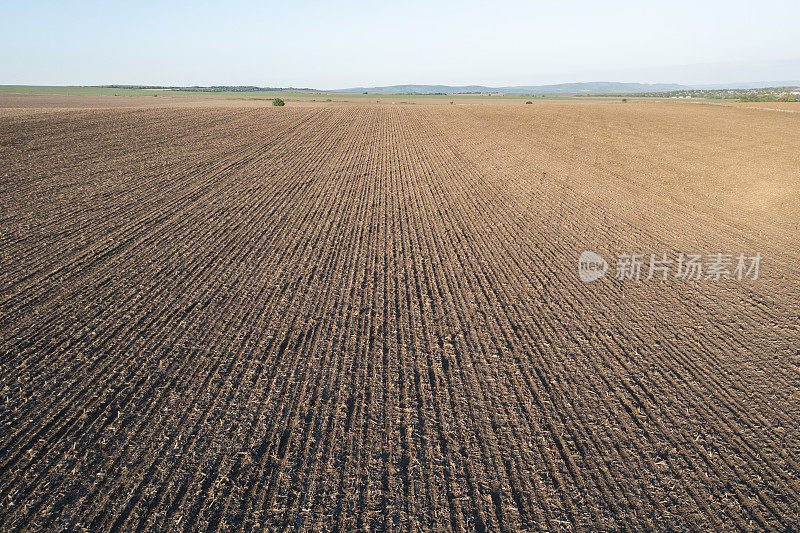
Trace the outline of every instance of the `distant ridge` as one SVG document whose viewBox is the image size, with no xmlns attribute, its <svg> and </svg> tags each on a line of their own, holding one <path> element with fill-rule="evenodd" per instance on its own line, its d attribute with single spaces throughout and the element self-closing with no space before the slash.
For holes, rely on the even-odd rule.
<svg viewBox="0 0 800 533">
<path fill-rule="evenodd" d="M 548 85 L 528 86 L 491 87 L 478 85 L 458 86 L 436 85 L 400 85 L 377 87 L 360 87 L 336 90 L 333 92 L 361 93 L 365 92 L 378 94 L 399 93 L 430 94 L 508 93 L 518 94 L 535 93 L 551 94 L 560 93 L 600 93 L 623 92 L 663 92 L 684 89 L 688 87 L 677 84 L 652 84 L 609 82 L 583 82 L 581 83 L 568 83 Z"/>
<path fill-rule="evenodd" d="M 420 94 L 463 94 L 486 93 L 525 94 L 592 93 L 640 93 L 676 91 L 697 89 L 702 90 L 727 89 L 749 89 L 800 85 L 800 81 L 760 82 L 696 85 L 684 85 L 669 83 L 662 83 L 650 84 L 601 81 L 530 86 L 518 86 L 492 87 L 477 85 L 458 86 L 413 84 L 373 87 L 358 87 L 334 90 L 330 92 L 354 93 L 395 94 L 399 93 Z"/>
</svg>

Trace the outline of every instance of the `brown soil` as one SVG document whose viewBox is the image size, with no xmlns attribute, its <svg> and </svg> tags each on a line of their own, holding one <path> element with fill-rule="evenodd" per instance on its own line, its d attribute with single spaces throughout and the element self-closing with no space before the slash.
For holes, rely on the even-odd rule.
<svg viewBox="0 0 800 533">
<path fill-rule="evenodd" d="M 92 100 L 73 110 L 8 105 L 0 114 L 0 424 L 0 529 L 59 530 L 232 529 L 413 530 L 795 530 L 800 527 L 800 327 L 797 224 L 800 219 L 800 114 L 739 107 L 674 103 L 551 102 L 534 105 L 250 107 L 166 104 L 160 101 L 119 110 Z M 609 259 L 620 253 L 761 253 L 759 280 L 619 281 L 610 275 L 589 285 L 578 280 L 576 257 L 589 248 Z"/>
</svg>

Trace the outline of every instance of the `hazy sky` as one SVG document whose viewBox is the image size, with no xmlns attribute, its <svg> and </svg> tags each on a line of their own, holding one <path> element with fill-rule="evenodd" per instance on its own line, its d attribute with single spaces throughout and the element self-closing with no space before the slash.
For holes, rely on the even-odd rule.
<svg viewBox="0 0 800 533">
<path fill-rule="evenodd" d="M 162 2 L 139 0 L 124 5 L 120 2 L 3 0 L 0 28 L 0 84 L 75 84 L 244 85 L 336 88 L 407 83 L 446 84 L 523 85 L 597 80 L 655 82 L 702 83 L 791 80 L 800 78 L 800 0 L 770 1 L 637 1 L 459 2 L 324 2 L 188 1 Z"/>
</svg>

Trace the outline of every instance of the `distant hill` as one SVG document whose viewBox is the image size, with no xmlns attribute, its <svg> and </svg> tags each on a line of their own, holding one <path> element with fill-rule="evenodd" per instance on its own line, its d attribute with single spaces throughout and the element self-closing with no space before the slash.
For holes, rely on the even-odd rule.
<svg viewBox="0 0 800 533">
<path fill-rule="evenodd" d="M 756 89 L 776 87 L 796 87 L 800 86 L 800 80 L 791 80 L 789 81 L 755 82 L 746 82 L 722 84 L 712 84 L 693 86 L 690 88 L 697 89 L 713 90 L 736 89 Z"/>
<path fill-rule="evenodd" d="M 601 81 L 530 86 L 518 86 L 492 87 L 477 85 L 458 86 L 438 85 L 420 85 L 416 84 L 370 87 L 358 87 L 334 90 L 329 92 L 354 93 L 388 94 L 464 94 L 487 93 L 526 94 L 547 94 L 570 93 L 574 94 L 589 93 L 593 94 L 612 93 L 642 93 L 665 92 L 688 90 L 751 89 L 761 88 L 796 86 L 800 85 L 800 81 L 760 82 L 731 83 L 727 84 L 685 85 L 669 83 L 646 84 L 640 83 L 608 82 Z"/>
<path fill-rule="evenodd" d="M 434 85 L 400 85 L 377 87 L 359 87 L 335 90 L 331 92 L 390 94 L 404 93 L 423 94 L 454 94 L 487 93 L 527 94 L 586 93 L 642 92 L 661 92 L 687 89 L 688 87 L 677 84 L 654 84 L 607 82 L 582 82 L 547 85 L 528 86 L 491 87 L 478 85 L 460 86 Z"/>
</svg>

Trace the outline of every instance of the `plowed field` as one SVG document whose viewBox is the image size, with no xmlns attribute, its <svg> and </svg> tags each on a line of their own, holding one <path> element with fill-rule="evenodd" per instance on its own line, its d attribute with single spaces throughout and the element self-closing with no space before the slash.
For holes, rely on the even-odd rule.
<svg viewBox="0 0 800 533">
<path fill-rule="evenodd" d="M 800 114 L 763 109 L 672 103 L 538 103 L 533 105 L 365 105 L 270 108 L 218 106 L 0 112 L 0 530 L 368 530 L 394 531 L 800 530 Z M 761 254 L 759 279 L 643 279 L 616 279 L 613 269 L 592 284 L 578 278 L 578 254 L 593 249 L 611 263 L 616 254 Z"/>
</svg>

